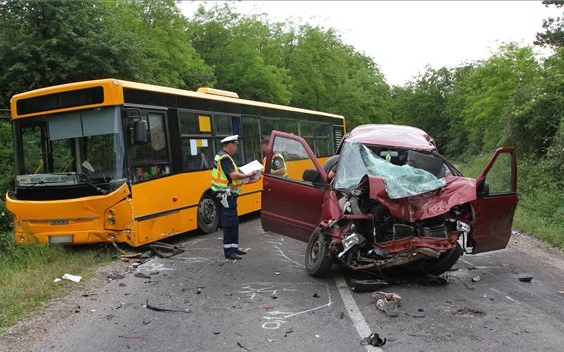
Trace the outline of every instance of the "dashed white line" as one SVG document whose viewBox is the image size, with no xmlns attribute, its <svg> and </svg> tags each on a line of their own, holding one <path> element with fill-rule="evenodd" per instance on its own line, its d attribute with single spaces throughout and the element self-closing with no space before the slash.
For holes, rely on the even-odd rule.
<svg viewBox="0 0 564 352">
<path fill-rule="evenodd" d="M 335 282 L 339 293 L 349 316 L 357 332 L 361 339 L 370 335 L 372 332 L 369 327 L 361 312 L 356 303 L 343 277 L 340 273 L 336 273 L 334 277 Z M 382 352 L 381 348 L 368 345 L 365 346 L 366 351 L 371 352 Z"/>
</svg>

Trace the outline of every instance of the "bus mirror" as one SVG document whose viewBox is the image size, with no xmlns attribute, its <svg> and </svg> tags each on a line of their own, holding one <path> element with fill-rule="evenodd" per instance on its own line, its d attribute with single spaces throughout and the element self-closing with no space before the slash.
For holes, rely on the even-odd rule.
<svg viewBox="0 0 564 352">
<path fill-rule="evenodd" d="M 134 144 L 137 145 L 142 145 L 148 143 L 147 134 L 148 125 L 147 127 L 147 121 L 143 120 L 137 120 L 139 121 L 134 121 L 133 126 L 133 136 Z"/>
</svg>

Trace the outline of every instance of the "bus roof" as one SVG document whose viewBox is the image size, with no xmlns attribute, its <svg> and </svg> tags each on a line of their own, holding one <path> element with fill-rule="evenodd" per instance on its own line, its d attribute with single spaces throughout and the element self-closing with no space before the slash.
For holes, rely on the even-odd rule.
<svg viewBox="0 0 564 352">
<path fill-rule="evenodd" d="M 147 91 L 211 100 L 281 110 L 344 119 L 342 115 L 333 114 L 300 108 L 256 101 L 199 92 L 134 82 L 110 78 L 63 84 L 34 90 L 14 95 L 11 100 L 11 114 L 13 119 L 32 116 L 42 115 L 50 113 L 76 110 L 80 109 L 112 105 L 119 105 L 125 103 L 123 95 L 123 88 L 129 88 Z M 104 91 L 104 102 L 91 102 L 90 104 L 78 105 L 68 108 L 62 108 L 39 112 L 18 114 L 17 103 L 22 100 L 48 95 L 61 93 L 69 91 L 93 88 L 96 87 L 103 87 Z M 109 91 L 115 93 L 110 95 L 111 99 L 107 99 Z"/>
</svg>

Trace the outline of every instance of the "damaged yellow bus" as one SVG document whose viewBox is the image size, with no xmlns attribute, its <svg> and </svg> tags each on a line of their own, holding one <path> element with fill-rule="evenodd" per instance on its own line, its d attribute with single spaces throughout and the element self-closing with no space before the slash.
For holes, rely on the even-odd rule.
<svg viewBox="0 0 564 352">
<path fill-rule="evenodd" d="M 16 174 L 15 190 L 6 195 L 6 207 L 14 214 L 16 243 L 20 244 L 34 242 L 57 244 L 87 244 L 103 242 L 124 242 L 135 247 L 198 228 L 207 233 L 217 230 L 219 218 L 215 203 L 210 194 L 210 171 L 214 156 L 220 147 L 220 139 L 236 133 L 242 137 L 236 163 L 241 164 L 261 159 L 260 138 L 269 135 L 273 129 L 301 135 L 306 138 L 320 159 L 332 155 L 345 132 L 345 119 L 338 115 L 242 99 L 235 93 L 203 87 L 196 92 L 112 79 L 104 79 L 53 86 L 15 95 L 11 100 L 11 116 L 13 125 Z M 245 187 L 239 201 L 239 215 L 260 210 L 262 182 Z M 289 172 L 300 176 L 303 170 L 289 168 Z"/>
</svg>

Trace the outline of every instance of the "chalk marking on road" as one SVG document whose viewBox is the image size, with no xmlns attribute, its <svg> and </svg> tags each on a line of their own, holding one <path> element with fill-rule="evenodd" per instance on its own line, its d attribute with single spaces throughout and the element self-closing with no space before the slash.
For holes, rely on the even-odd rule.
<svg viewBox="0 0 564 352">
<path fill-rule="evenodd" d="M 372 332 L 355 301 L 341 273 L 337 273 L 334 277 L 335 282 L 339 293 L 349 316 L 357 332 L 361 339 L 369 336 Z M 384 351 L 380 348 L 369 345 L 364 345 L 366 351 L 373 352 L 381 352 Z"/>
<path fill-rule="evenodd" d="M 503 294 L 498 290 L 491 287 L 490 288 L 490 289 L 498 294 L 502 295 L 500 294 Z"/>
<path fill-rule="evenodd" d="M 509 300 L 515 302 L 513 303 L 518 303 L 518 302 L 509 296 L 506 295 L 505 298 L 507 298 Z"/>
<path fill-rule="evenodd" d="M 176 269 L 165 267 L 165 264 L 163 263 L 154 262 L 154 259 L 143 264 L 138 267 L 138 270 L 155 271 L 173 271 Z"/>
<path fill-rule="evenodd" d="M 287 256 L 286 255 L 279 246 L 274 247 L 279 251 L 280 255 L 286 259 L 288 261 L 302 268 L 304 268 L 306 267 L 302 264 L 295 261 L 291 259 Z"/>
</svg>

